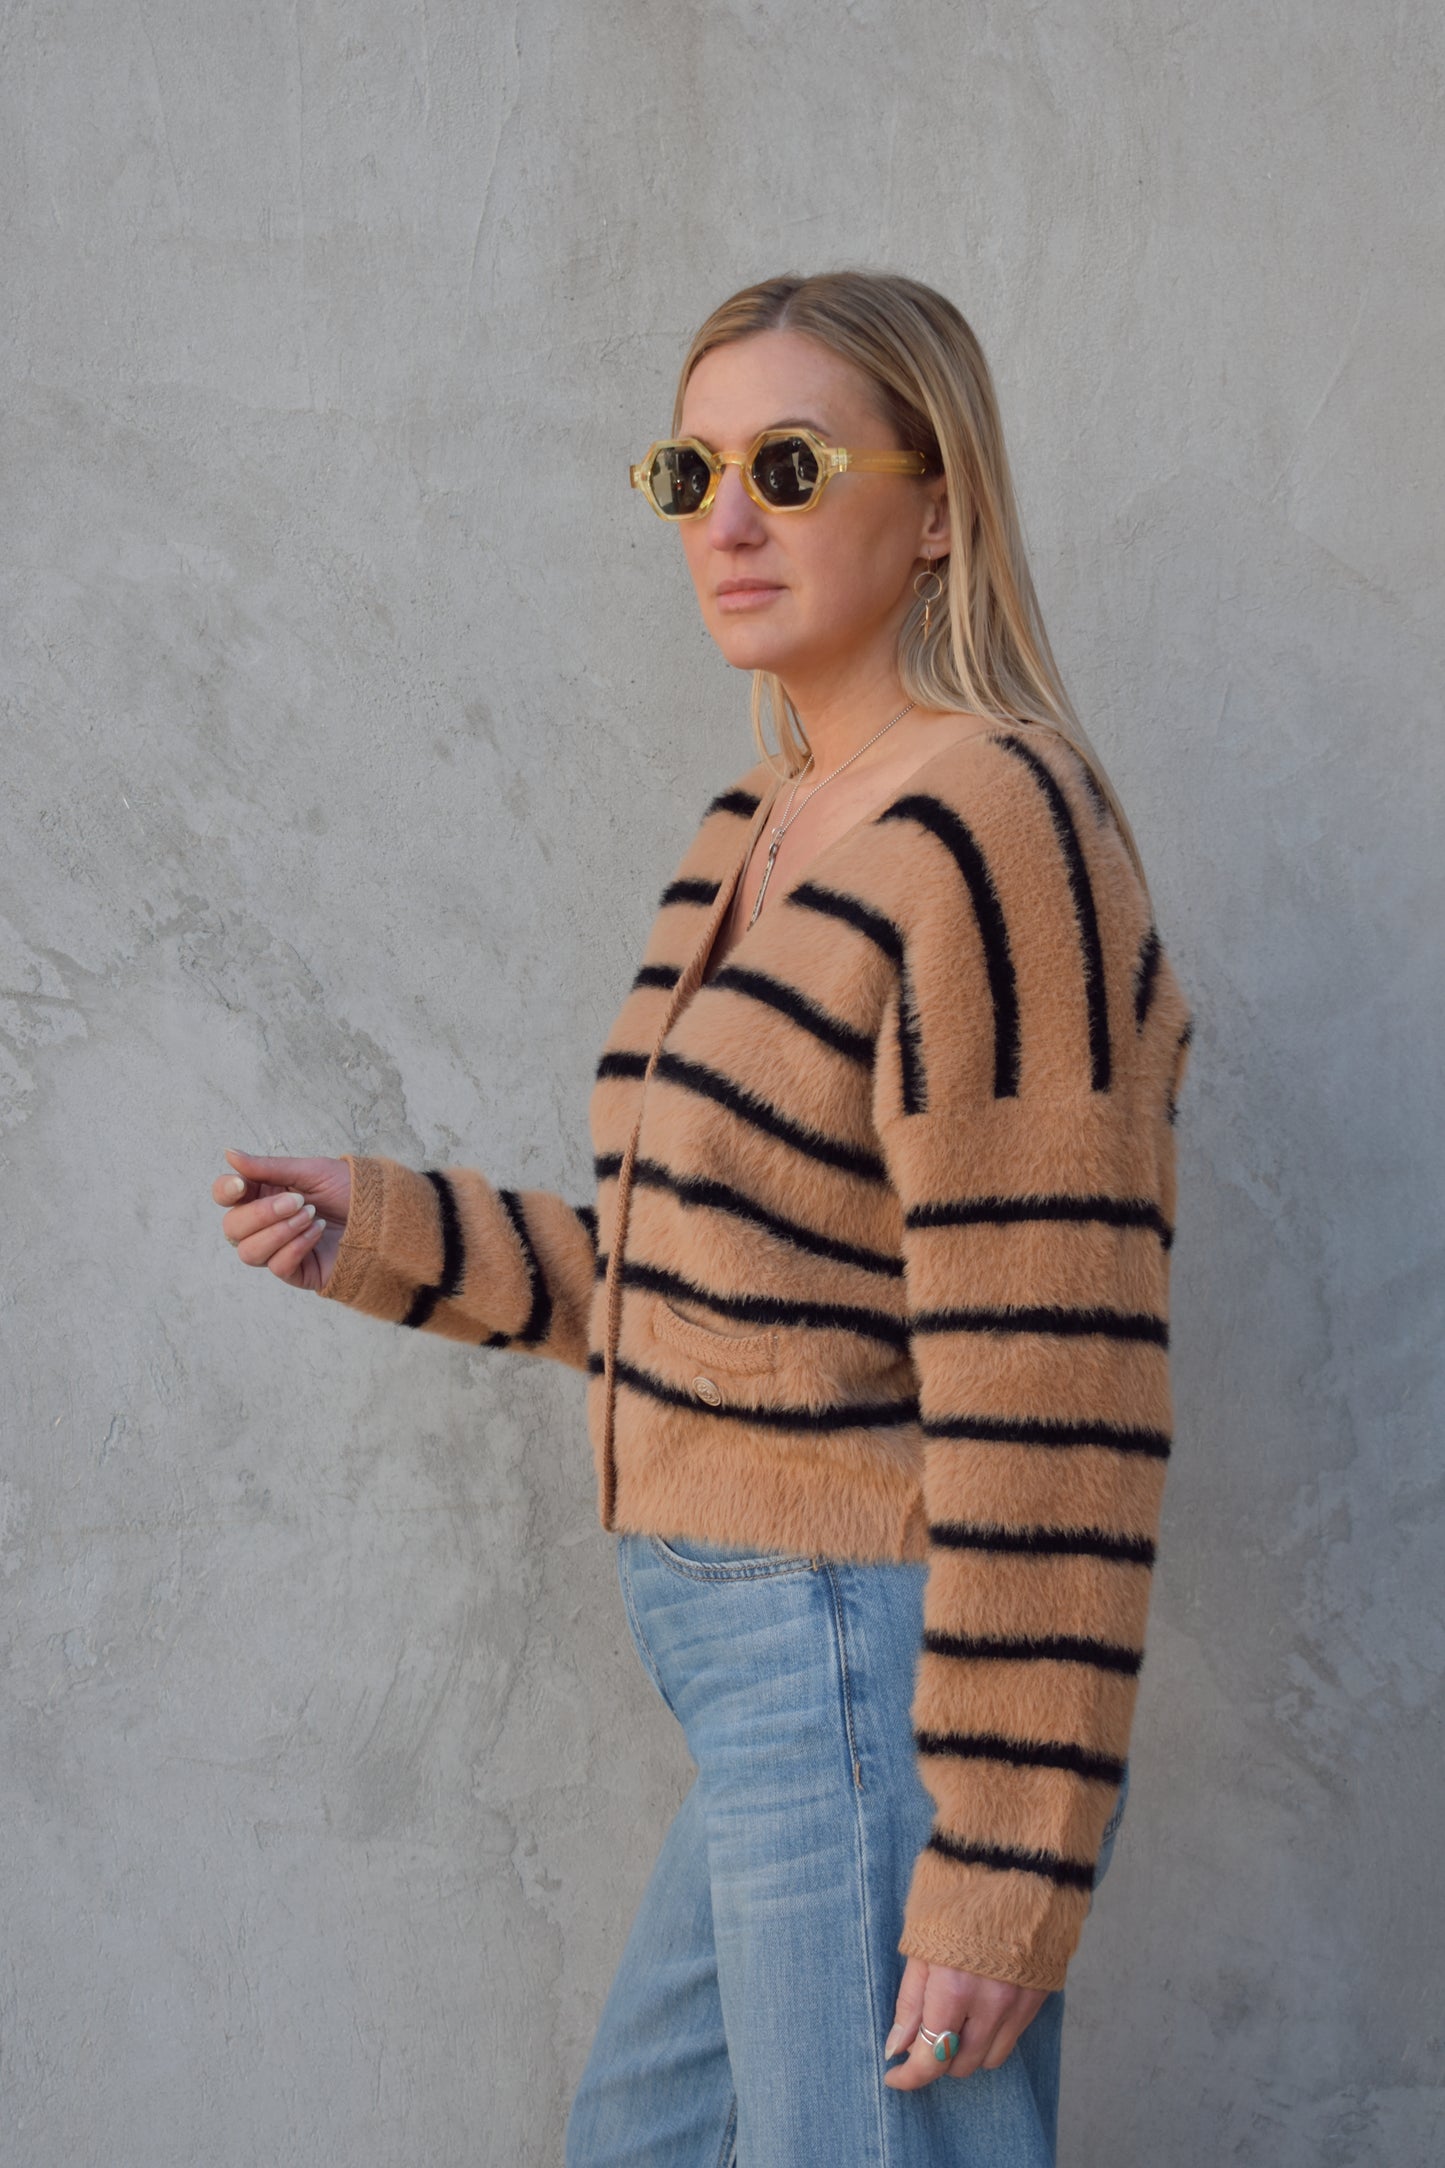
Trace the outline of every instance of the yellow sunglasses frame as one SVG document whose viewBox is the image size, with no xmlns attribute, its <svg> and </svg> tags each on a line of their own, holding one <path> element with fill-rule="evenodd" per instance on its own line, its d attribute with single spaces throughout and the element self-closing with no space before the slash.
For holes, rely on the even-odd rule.
<svg viewBox="0 0 1445 2168">
<path fill-rule="evenodd" d="M 672 526 L 705 515 L 714 501 L 723 471 L 729 464 L 739 466 L 743 485 L 752 501 L 768 513 L 796 514 L 815 509 L 832 477 L 849 471 L 922 476 L 929 468 L 923 452 L 901 450 L 869 452 L 825 444 L 813 431 L 804 427 L 777 427 L 761 431 L 744 454 L 718 454 L 693 437 L 655 440 L 639 463 L 629 464 L 630 487 L 641 491 L 656 515 Z M 781 507 L 768 501 L 755 486 L 751 465 L 767 442 L 801 440 L 812 453 L 819 467 L 819 482 L 802 504 Z M 651 485 L 651 470 L 661 450 L 684 448 L 695 451 L 710 469 L 710 481 L 698 506 L 689 513 L 669 513 L 660 508 Z"/>
</svg>

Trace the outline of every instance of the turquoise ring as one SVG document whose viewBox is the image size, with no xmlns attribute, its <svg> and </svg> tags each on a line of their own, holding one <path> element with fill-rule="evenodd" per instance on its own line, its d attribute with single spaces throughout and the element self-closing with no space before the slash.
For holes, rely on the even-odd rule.
<svg viewBox="0 0 1445 2168">
<path fill-rule="evenodd" d="M 920 2036 L 932 2044 L 935 2058 L 941 2064 L 949 2062 L 957 2053 L 959 2048 L 959 2036 L 951 2030 L 935 2033 L 920 2025 L 919 2030 Z"/>
</svg>

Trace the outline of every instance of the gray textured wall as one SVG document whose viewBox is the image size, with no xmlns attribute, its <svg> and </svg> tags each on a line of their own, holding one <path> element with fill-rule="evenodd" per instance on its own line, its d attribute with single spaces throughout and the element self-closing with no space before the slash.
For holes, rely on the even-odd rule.
<svg viewBox="0 0 1445 2168">
<path fill-rule="evenodd" d="M 1125 1834 L 1070 1978 L 1065 2167 L 1423 2168 L 1441 2155 L 1439 874 L 1441 17 L 1425 0 L 902 5 L 418 0 L 6 0 L 0 10 L 5 838 L 0 861 L 0 1150 L 3 1262 L 0 2151 L 7 2168 L 431 2168 L 548 2163 L 633 1906 L 691 1768 L 629 1646 L 572 1376 L 399 1333 L 287 1293 L 233 1261 L 207 1193 L 224 1145 L 473 1159 L 498 1178 L 590 1193 L 586 1093 L 664 878 L 712 790 L 751 758 L 741 685 L 705 643 L 677 549 L 624 484 L 624 465 L 662 424 L 686 334 L 734 284 L 780 268 L 883 262 L 933 279 L 970 315 L 996 368 L 1039 583 L 1066 677 L 1133 815 L 1200 1028 L 1183 1122 L 1175 1335 L 1178 1426 Z"/>
</svg>

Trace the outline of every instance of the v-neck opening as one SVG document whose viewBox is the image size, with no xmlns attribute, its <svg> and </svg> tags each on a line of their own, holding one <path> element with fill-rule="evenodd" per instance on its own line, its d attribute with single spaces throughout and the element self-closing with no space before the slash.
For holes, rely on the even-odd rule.
<svg viewBox="0 0 1445 2168">
<path fill-rule="evenodd" d="M 881 805 L 862 815 L 815 853 L 795 880 L 760 911 L 756 920 L 744 926 L 718 971 L 724 970 L 735 961 L 745 943 L 772 911 L 781 909 L 795 889 L 814 879 L 822 862 L 841 849 L 872 822 L 883 817 L 894 804 L 920 786 L 921 778 L 934 766 L 970 743 L 980 742 L 1011 726 L 992 723 L 988 729 L 976 731 L 940 749 L 912 770 Z M 712 983 L 708 975 L 713 947 L 730 913 L 754 849 L 785 786 L 795 779 L 780 778 L 765 805 L 762 827 L 751 833 L 729 879 L 727 901 L 715 927 L 703 962 L 702 973 L 690 999 L 694 999 Z"/>
</svg>

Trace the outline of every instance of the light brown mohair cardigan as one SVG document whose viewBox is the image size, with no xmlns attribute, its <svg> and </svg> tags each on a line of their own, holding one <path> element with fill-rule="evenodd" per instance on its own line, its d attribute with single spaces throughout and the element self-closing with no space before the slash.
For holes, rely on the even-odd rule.
<svg viewBox="0 0 1445 2168">
<path fill-rule="evenodd" d="M 924 1620 L 911 1712 L 921 1774 L 937 1814 L 912 1876 L 899 1952 L 1035 1988 L 1060 1987 L 1086 1915 L 1104 1829 L 1120 1788 L 1138 1686 L 1172 1420 L 1167 1314 L 1175 1199 L 1175 1119 L 1193 1020 L 1116 824 L 1082 760 L 1056 731 L 1022 725 L 982 732 L 929 758 L 890 801 L 816 854 L 791 892 L 773 896 L 710 980 L 703 972 L 746 859 L 780 786 L 761 760 L 712 801 L 659 906 L 642 963 L 604 1045 L 590 1105 L 596 1206 L 494 1184 L 470 1166 L 412 1170 L 389 1158 L 350 1155 L 353 1202 L 326 1296 L 362 1312 L 464 1342 L 552 1357 L 585 1372 L 602 1526 L 843 1560 L 927 1561 Z"/>
</svg>

